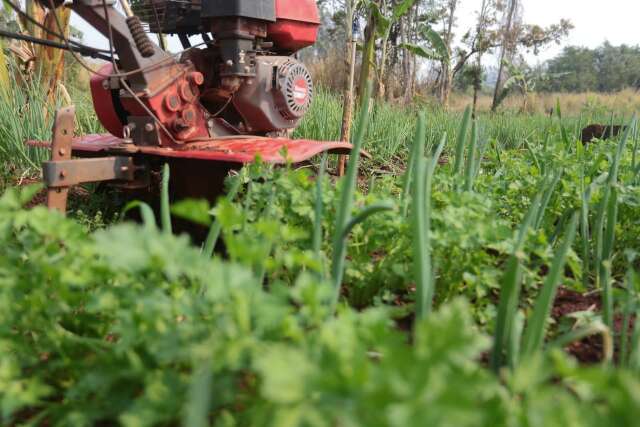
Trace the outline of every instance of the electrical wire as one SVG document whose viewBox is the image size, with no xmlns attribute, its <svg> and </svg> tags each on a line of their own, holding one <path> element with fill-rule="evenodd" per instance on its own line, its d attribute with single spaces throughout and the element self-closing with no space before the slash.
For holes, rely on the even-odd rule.
<svg viewBox="0 0 640 427">
<path fill-rule="evenodd" d="M 139 97 L 129 86 L 123 77 L 119 78 L 120 83 L 139 105 L 144 109 L 160 128 L 170 139 L 174 144 L 179 144 L 172 134 L 159 119 L 156 115 Z M 112 65 L 115 72 L 119 74 L 119 70 L 115 60 L 113 58 L 114 48 L 113 33 L 109 18 L 108 10 L 106 0 L 102 0 L 102 4 L 105 15 L 105 19 L 108 30 L 109 49 L 112 54 Z M 48 0 L 52 3 L 54 0 Z"/>
<path fill-rule="evenodd" d="M 50 40 L 38 38 L 19 33 L 11 32 L 0 29 L 0 37 L 5 38 L 19 40 L 62 50 L 70 50 L 63 44 Z M 82 55 L 107 61 L 111 61 L 111 56 L 99 52 L 91 48 L 87 49 L 77 46 L 72 46 L 71 49 Z"/>
<path fill-rule="evenodd" d="M 15 4 L 11 3 L 10 0 L 5 0 L 16 12 L 48 33 L 62 40 L 63 44 L 59 48 L 69 50 L 76 61 L 84 68 L 91 73 L 105 78 L 114 77 L 127 77 L 141 72 L 153 70 L 173 61 L 175 61 L 175 57 L 183 54 L 188 51 L 205 45 L 214 44 L 215 42 L 211 40 L 202 42 L 172 54 L 172 57 L 165 58 L 155 63 L 123 73 L 106 75 L 90 67 L 74 54 L 77 49 L 72 49 L 70 45 L 73 44 L 83 49 L 92 50 L 98 52 L 107 53 L 113 56 L 115 54 L 113 50 L 105 50 L 87 46 L 69 39 L 65 36 L 50 30 L 40 24 L 32 17 L 18 8 Z M 57 15 L 58 14 L 54 14 L 55 21 L 59 30 L 62 30 L 62 26 Z M 51 0 L 50 0 L 50 7 L 56 7 Z"/>
<path fill-rule="evenodd" d="M 50 35 L 55 37 L 59 39 L 63 39 L 64 37 L 58 33 L 55 32 L 40 23 L 21 9 L 19 5 L 17 5 L 10 0 L 4 0 L 5 3 L 19 15 L 32 24 L 36 26 L 42 30 Z M 88 50 L 93 50 L 97 52 L 105 53 L 109 53 L 108 51 L 85 45 L 79 42 L 73 40 L 69 40 L 70 44 L 73 44 L 80 48 Z"/>
<path fill-rule="evenodd" d="M 108 30 L 109 52 L 111 55 L 111 62 L 115 73 L 107 75 L 94 70 L 90 67 L 70 49 L 69 40 L 64 36 L 61 38 L 76 62 L 91 73 L 106 78 L 118 78 L 121 84 L 132 97 L 156 123 L 160 128 L 169 138 L 173 142 L 177 144 L 208 140 L 211 138 L 196 138 L 185 141 L 177 141 L 173 135 L 159 119 L 131 88 L 125 80 L 125 78 L 135 74 L 161 67 L 165 64 L 175 60 L 173 56 L 170 56 L 153 64 L 123 73 L 119 71 L 115 58 L 113 35 L 112 26 L 110 25 L 107 5 L 106 0 L 102 0 L 105 15 L 105 19 Z M 213 43 L 212 41 L 204 41 L 204 42 L 183 50 L 174 55 L 179 55 L 196 47 Z M 54 13 L 54 19 L 59 31 L 64 34 L 58 15 Z M 232 99 L 232 96 L 223 107 L 220 113 L 228 106 Z M 53 0 L 48 0 L 53 11 L 55 7 Z"/>
<path fill-rule="evenodd" d="M 108 75 L 92 68 L 76 55 L 74 51 L 69 49 L 72 56 L 77 63 L 90 73 L 105 78 L 125 78 L 142 72 L 149 71 L 162 67 L 175 61 L 174 57 L 180 55 L 189 50 L 189 49 L 183 50 L 149 65 L 125 72 L 118 72 Z M 54 13 L 54 19 L 59 31 L 63 32 L 61 23 L 57 14 Z M 61 39 L 68 48 L 69 48 L 69 39 L 64 35 Z M 192 49 L 204 45 L 209 44 L 209 42 L 204 42 L 189 48 Z M 108 52 L 113 56 L 114 54 L 113 48 L 112 46 Z M 49 0 L 50 7 L 55 8 L 53 1 Z M 113 46 L 113 37 L 111 36 L 110 44 Z M 105 19 L 108 23 L 108 17 L 106 14 Z M 111 33 L 111 27 L 109 24 L 109 30 Z"/>
<path fill-rule="evenodd" d="M 120 77 L 119 81 L 125 89 L 156 123 L 161 129 L 170 139 L 174 143 L 178 145 L 199 142 L 211 141 L 210 137 L 191 138 L 191 139 L 183 141 L 177 141 L 172 134 L 159 119 L 155 114 L 140 98 L 130 87 L 124 79 Z M 105 12 L 105 19 L 108 30 L 109 48 L 112 53 L 114 49 L 113 34 L 108 15 L 106 0 L 102 0 L 102 4 Z M 226 109 L 233 100 L 233 96 L 231 96 L 219 111 L 212 116 L 216 117 Z M 195 48 L 196 46 L 209 44 L 212 41 L 206 41 L 190 48 L 191 49 Z M 112 64 L 116 72 L 118 72 L 117 64 L 113 60 Z"/>
</svg>

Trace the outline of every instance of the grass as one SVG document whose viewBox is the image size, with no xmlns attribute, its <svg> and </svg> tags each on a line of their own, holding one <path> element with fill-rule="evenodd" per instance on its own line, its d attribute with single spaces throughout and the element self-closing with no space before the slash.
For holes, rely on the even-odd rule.
<svg viewBox="0 0 640 427">
<path fill-rule="evenodd" d="M 1 422 L 48 420 L 57 425 L 78 424 L 178 425 L 181 419 L 189 424 L 254 425 L 273 419 L 272 425 L 409 425 L 414 418 L 427 425 L 479 425 L 532 423 L 586 425 L 631 425 L 640 403 L 632 393 L 639 388 L 640 342 L 638 283 L 640 243 L 637 170 L 638 135 L 634 126 L 618 140 L 578 144 L 581 117 L 540 116 L 471 114 L 377 105 L 369 112 L 360 108 L 352 142 L 375 155 L 364 167 L 359 155 L 351 155 L 346 177 L 337 183 L 326 176 L 324 158 L 315 177 L 306 169 L 247 167 L 229 183 L 230 193 L 215 206 L 189 201 L 172 209 L 211 227 L 203 249 L 171 233 L 168 170 L 163 174 L 160 229 L 151 208 L 139 202 L 128 206 L 140 208 L 144 224 L 112 223 L 91 234 L 74 222 L 40 209 L 21 210 L 31 190 L 9 191 L 0 201 L 0 240 L 5 256 L 0 258 L 0 342 L 5 353 L 0 381 Z M 321 89 L 296 136 L 317 139 L 336 139 L 340 121 L 340 99 Z M 22 147 L 19 138 L 47 138 L 47 120 L 23 125 L 3 117 L 14 129 L 2 141 L 5 159 L 17 168 L 35 168 L 43 153 Z M 579 314 L 579 319 L 549 319 L 559 287 L 600 294 L 605 310 Z M 572 363 L 562 348 L 596 333 L 604 336 L 604 362 L 611 364 L 616 349 L 621 367 L 584 367 Z M 37 97 L 25 96 L 5 105 L 20 117 L 36 113 Z M 91 113 L 81 107 L 80 129 L 91 130 Z M 366 188 L 358 178 L 366 173 L 385 175 Z M 630 335 L 617 333 L 611 320 L 621 317 Z M 224 256 L 213 251 L 219 241 L 225 244 Z M 489 370 L 483 358 L 490 349 L 494 337 Z"/>
<path fill-rule="evenodd" d="M 29 139 L 44 140 L 50 138 L 53 112 L 62 105 L 47 105 L 43 89 L 32 83 L 21 90 L 16 90 L 0 104 L 0 161 L 12 167 L 20 169 L 28 168 L 37 169 L 48 154 L 43 150 L 24 146 L 24 141 Z M 363 148 L 373 156 L 376 168 L 387 169 L 405 163 L 409 156 L 419 109 L 415 106 L 403 107 L 375 103 L 371 112 L 369 125 L 363 141 Z M 544 114 L 523 115 L 509 112 L 504 112 L 496 115 L 481 113 L 477 121 L 478 131 L 485 139 L 501 149 L 515 149 L 526 148 L 526 143 L 541 144 L 546 135 L 560 133 L 558 122 Z M 295 137 L 318 140 L 339 140 L 342 115 L 341 98 L 320 87 L 316 92 L 311 109 L 295 133 Z M 463 114 L 455 111 L 445 111 L 438 108 L 426 107 L 426 147 L 433 147 L 439 144 L 442 134 L 457 135 Z M 95 117 L 89 96 L 86 92 L 72 88 L 71 95 L 77 108 L 77 134 L 99 133 L 102 129 Z M 581 115 L 564 118 L 564 125 L 573 136 L 577 135 L 584 124 L 596 121 L 606 123 L 611 119 L 611 111 L 603 108 L 588 115 Z M 447 148 L 446 155 L 453 155 Z"/>
<path fill-rule="evenodd" d="M 27 169 L 36 170 L 40 168 L 41 162 L 48 158 L 48 152 L 43 149 L 25 146 L 25 140 L 50 140 L 55 111 L 63 105 L 49 105 L 46 96 L 46 90 L 37 83 L 31 83 L 22 83 L 23 88 L 11 92 L 10 96 L 2 96 L 0 102 L 0 160 L 6 167 L 5 169 L 23 170 Z M 101 132 L 101 125 L 97 122 L 88 94 L 77 92 L 72 94 L 76 105 L 76 134 L 83 134 Z M 14 80 L 13 87 L 18 87 L 19 83 Z"/>
<path fill-rule="evenodd" d="M 465 114 L 454 107 L 450 112 L 426 105 L 405 107 L 386 104 L 374 104 L 370 116 L 370 124 L 364 136 L 363 147 L 374 157 L 376 167 L 392 168 L 397 164 L 405 164 L 409 156 L 419 111 L 425 111 L 427 127 L 426 132 L 426 147 L 433 147 L 438 144 L 443 134 L 457 135 L 461 121 Z M 559 135 L 561 131 L 557 117 L 551 118 L 545 112 L 525 115 L 507 111 L 497 114 L 481 112 L 477 121 L 478 133 L 488 142 L 502 149 L 526 149 L 528 144 L 541 145 L 547 136 Z M 341 98 L 320 87 L 316 93 L 311 109 L 295 133 L 295 137 L 319 140 L 339 140 L 342 115 Z M 607 123 L 611 120 L 611 110 L 603 108 L 599 110 L 593 110 L 588 114 L 572 114 L 562 120 L 565 129 L 573 138 L 577 138 L 585 124 L 596 122 Z M 627 120 L 619 113 L 618 121 Z M 447 149 L 446 155 L 455 155 Z"/>
<path fill-rule="evenodd" d="M 588 122 L 600 122 L 613 111 L 619 114 L 631 115 L 640 109 L 640 93 L 633 89 L 626 89 L 615 93 L 597 93 L 593 92 L 579 93 L 534 93 L 529 95 L 527 114 L 536 115 L 548 115 L 549 111 L 555 109 L 557 100 L 560 99 L 562 110 L 572 116 L 577 117 L 581 116 Z M 471 95 L 454 93 L 451 99 L 451 108 L 456 111 L 461 111 L 473 101 Z M 522 97 L 518 95 L 510 95 L 503 103 L 501 109 L 505 111 L 519 112 L 522 104 Z M 484 112 L 491 111 L 492 97 L 488 95 L 479 96 L 478 105 L 479 111 Z"/>
</svg>

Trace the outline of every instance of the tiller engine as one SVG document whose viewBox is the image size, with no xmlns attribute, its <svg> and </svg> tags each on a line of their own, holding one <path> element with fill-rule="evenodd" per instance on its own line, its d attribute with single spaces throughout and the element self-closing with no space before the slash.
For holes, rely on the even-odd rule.
<svg viewBox="0 0 640 427">
<path fill-rule="evenodd" d="M 117 10 L 113 0 L 72 0 L 71 9 L 103 34 L 110 42 L 111 60 L 96 70 L 91 80 L 91 92 L 96 113 L 103 126 L 110 134 L 73 137 L 73 110 L 69 109 L 58 111 L 52 144 L 52 160 L 44 165 L 45 181 L 50 190 L 50 206 L 65 210 L 67 187 L 84 182 L 117 181 L 131 187 L 148 185 L 149 176 L 161 163 L 170 162 L 172 170 L 172 190 L 181 197 L 214 197 L 220 192 L 221 182 L 230 170 L 259 158 L 268 163 L 299 163 L 325 151 L 347 155 L 351 148 L 350 144 L 288 139 L 309 108 L 313 97 L 313 82 L 308 69 L 296 57 L 296 52 L 315 43 L 320 22 L 315 0 L 139 0 L 130 5 L 126 0 L 119 0 L 124 14 Z M 185 50 L 178 56 L 166 52 L 150 40 L 149 32 L 177 35 Z M 50 0 L 40 0 L 49 7 L 62 6 Z M 202 41 L 192 46 L 193 35 Z"/>
</svg>

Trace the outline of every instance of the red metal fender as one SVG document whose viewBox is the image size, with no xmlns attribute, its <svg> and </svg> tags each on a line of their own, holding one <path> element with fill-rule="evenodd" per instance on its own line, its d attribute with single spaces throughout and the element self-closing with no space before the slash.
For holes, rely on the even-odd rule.
<svg viewBox="0 0 640 427">
<path fill-rule="evenodd" d="M 321 153 L 326 152 L 334 154 L 350 154 L 352 150 L 352 144 L 337 142 L 325 142 L 301 139 L 297 140 L 281 138 L 246 137 L 236 137 L 219 139 L 211 141 L 188 144 L 182 149 L 137 146 L 123 142 L 123 140 L 109 134 L 88 135 L 74 139 L 72 146 L 74 155 L 81 157 L 101 155 L 126 154 L 142 154 L 152 156 L 182 159 L 202 160 L 216 162 L 245 164 L 254 162 L 258 157 L 264 162 L 273 164 L 302 163 Z M 32 146 L 49 147 L 49 143 L 40 141 L 28 141 L 27 144 Z M 363 157 L 370 157 L 367 153 L 363 152 Z"/>
</svg>

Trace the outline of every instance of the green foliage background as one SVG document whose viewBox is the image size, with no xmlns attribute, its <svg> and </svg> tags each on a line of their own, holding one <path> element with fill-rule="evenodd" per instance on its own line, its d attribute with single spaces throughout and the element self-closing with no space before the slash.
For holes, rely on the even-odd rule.
<svg viewBox="0 0 640 427">
<path fill-rule="evenodd" d="M 330 296 L 329 287 L 308 273 L 293 274 L 291 286 L 280 280 L 272 280 L 270 292 L 263 289 L 249 268 L 234 261 L 206 261 L 185 237 L 175 237 L 149 228 L 124 223 L 88 235 L 81 226 L 41 207 L 27 212 L 20 207 L 36 190 L 10 191 L 0 200 L 0 240 L 3 250 L 0 265 L 0 405 L 4 424 L 16 421 L 64 426 L 112 425 L 137 426 L 166 425 L 239 425 L 308 426 L 513 425 L 632 425 L 640 405 L 640 381 L 635 373 L 604 367 L 581 368 L 559 350 L 543 354 L 500 378 L 483 368 L 479 358 L 488 349 L 489 338 L 474 325 L 469 304 L 456 299 L 442 305 L 434 315 L 417 324 L 412 344 L 391 322 L 389 308 L 380 307 L 357 311 L 342 305 L 335 317 L 328 317 L 326 301 Z"/>
</svg>

